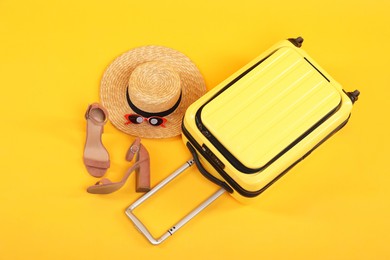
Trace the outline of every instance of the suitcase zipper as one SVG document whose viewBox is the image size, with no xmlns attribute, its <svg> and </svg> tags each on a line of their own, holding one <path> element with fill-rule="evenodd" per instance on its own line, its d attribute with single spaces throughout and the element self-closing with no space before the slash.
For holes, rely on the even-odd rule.
<svg viewBox="0 0 390 260">
<path fill-rule="evenodd" d="M 186 145 L 192 154 L 195 159 L 196 155 L 196 151 L 204 157 L 213 167 L 227 183 L 222 181 L 218 182 L 213 181 L 205 175 L 215 177 L 204 169 L 205 170 L 200 172 L 208 179 L 219 186 L 225 189 L 232 194 L 231 189 L 226 189 L 226 185 L 230 186 L 241 195 L 249 198 L 256 197 L 264 191 L 279 179 L 297 164 L 304 159 L 313 151 L 342 128 L 348 123 L 349 116 L 345 121 L 336 128 L 310 150 L 281 173 L 259 190 L 255 191 L 249 191 L 245 189 L 241 186 L 235 181 L 222 169 L 212 160 L 205 154 L 201 146 L 197 142 L 191 135 L 182 122 L 182 131 L 188 140 Z M 197 165 L 199 170 L 198 163 Z M 223 183 L 223 185 L 220 184 Z"/>
</svg>

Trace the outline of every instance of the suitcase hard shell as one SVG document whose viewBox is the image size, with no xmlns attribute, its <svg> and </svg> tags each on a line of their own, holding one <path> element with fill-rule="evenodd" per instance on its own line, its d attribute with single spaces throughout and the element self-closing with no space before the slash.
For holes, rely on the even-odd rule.
<svg viewBox="0 0 390 260">
<path fill-rule="evenodd" d="M 237 199 L 248 198 L 257 196 L 321 143 L 347 123 L 350 116 L 353 103 L 357 98 L 359 92 L 348 93 L 305 52 L 300 48 L 303 38 L 281 41 L 238 71 L 191 105 L 186 112 L 182 126 L 184 142 L 192 152 L 198 167 L 205 176 L 227 190 Z"/>
<path fill-rule="evenodd" d="M 184 117 L 182 126 L 184 142 L 194 157 L 180 167 L 126 209 L 126 214 L 140 232 L 154 245 L 158 245 L 171 236 L 225 192 L 229 192 L 236 199 L 243 200 L 257 196 L 324 141 L 344 126 L 349 119 L 353 103 L 357 100 L 360 91 L 347 92 L 306 53 L 300 47 L 303 39 L 299 37 L 280 42 L 274 46 L 207 93 L 188 108 Z M 195 163 L 200 171 L 207 179 L 222 187 L 156 239 L 138 217 L 134 214 L 134 210 L 164 187 Z"/>
</svg>

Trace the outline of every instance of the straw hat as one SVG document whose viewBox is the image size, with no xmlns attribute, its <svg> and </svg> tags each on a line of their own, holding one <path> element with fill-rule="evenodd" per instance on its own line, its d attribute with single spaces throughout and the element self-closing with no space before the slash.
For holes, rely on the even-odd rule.
<svg viewBox="0 0 390 260">
<path fill-rule="evenodd" d="M 101 81 L 100 94 L 102 103 L 109 113 L 109 118 L 113 125 L 123 132 L 135 136 L 147 138 L 164 138 L 176 136 L 181 133 L 181 122 L 187 107 L 205 93 L 206 89 L 204 80 L 198 69 L 190 59 L 178 51 L 163 46 L 145 46 L 130 50 L 117 58 L 108 66 Z"/>
</svg>

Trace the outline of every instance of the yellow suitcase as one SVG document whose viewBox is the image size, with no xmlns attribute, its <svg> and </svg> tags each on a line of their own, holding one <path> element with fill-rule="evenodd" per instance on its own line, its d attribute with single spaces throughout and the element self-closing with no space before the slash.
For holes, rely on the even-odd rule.
<svg viewBox="0 0 390 260">
<path fill-rule="evenodd" d="M 285 40 L 275 45 L 206 94 L 189 107 L 183 120 L 183 140 L 192 152 L 201 171 L 205 176 L 209 173 L 236 198 L 257 196 L 284 173 L 307 155 L 322 142 L 346 124 L 350 116 L 352 105 L 358 96 L 359 91 L 348 93 L 305 52 L 300 48 L 303 38 Z"/>
<path fill-rule="evenodd" d="M 189 161 L 154 189 L 128 208 L 126 212 L 142 233 L 154 244 L 160 243 L 170 236 L 213 201 L 226 191 L 239 200 L 256 197 L 324 141 L 344 126 L 350 117 L 352 106 L 359 96 L 359 91 L 347 92 L 304 51 L 300 49 L 303 39 L 300 37 L 279 42 L 200 98 L 187 109 L 182 126 L 184 142 L 193 155 L 193 160 Z M 202 174 L 211 181 L 220 186 L 220 190 L 187 216 L 171 228 L 159 240 L 154 238 L 132 212 L 137 206 L 182 172 L 194 163 Z"/>
</svg>

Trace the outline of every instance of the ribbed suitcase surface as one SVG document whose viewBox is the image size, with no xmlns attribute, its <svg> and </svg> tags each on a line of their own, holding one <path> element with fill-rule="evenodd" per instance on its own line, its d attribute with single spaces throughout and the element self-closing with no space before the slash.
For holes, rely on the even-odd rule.
<svg viewBox="0 0 390 260">
<path fill-rule="evenodd" d="M 228 88 L 206 105 L 203 109 L 201 115 L 202 122 L 207 128 L 218 140 L 232 154 L 244 165 L 249 168 L 261 168 L 301 137 L 303 133 L 307 132 L 338 108 L 341 101 L 341 96 L 335 87 L 304 58 L 293 49 L 284 47 L 279 49 L 239 80 L 234 87 Z"/>
</svg>

